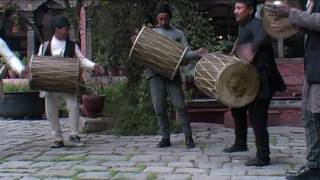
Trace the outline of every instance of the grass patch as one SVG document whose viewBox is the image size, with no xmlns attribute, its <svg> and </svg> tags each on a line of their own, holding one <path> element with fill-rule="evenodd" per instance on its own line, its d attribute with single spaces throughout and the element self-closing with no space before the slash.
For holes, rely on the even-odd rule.
<svg viewBox="0 0 320 180">
<path fill-rule="evenodd" d="M 136 166 L 137 168 L 137 172 L 141 172 L 148 166 L 144 165 L 146 164 L 140 163 Z"/>
<path fill-rule="evenodd" d="M 111 177 L 113 177 L 118 174 L 119 171 L 112 169 L 109 171 Z"/>
<path fill-rule="evenodd" d="M 127 154 L 125 157 L 125 161 L 129 161 L 133 156 L 133 154 Z"/>
<path fill-rule="evenodd" d="M 270 139 L 270 143 L 274 146 L 276 146 L 277 142 L 277 138 L 275 137 L 271 137 Z"/>
<path fill-rule="evenodd" d="M 147 177 L 147 180 L 153 180 L 157 179 L 157 174 L 153 172 L 151 173 L 149 173 Z"/>
<path fill-rule="evenodd" d="M 69 155 L 65 156 L 64 155 L 61 159 L 60 157 L 60 161 L 82 161 L 86 160 L 86 155 Z"/>
</svg>

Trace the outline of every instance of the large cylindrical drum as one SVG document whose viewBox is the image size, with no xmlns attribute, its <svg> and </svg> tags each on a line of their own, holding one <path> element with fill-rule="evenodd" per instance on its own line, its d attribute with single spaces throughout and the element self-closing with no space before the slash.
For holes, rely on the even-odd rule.
<svg viewBox="0 0 320 180">
<path fill-rule="evenodd" d="M 248 104 L 254 100 L 259 90 L 259 79 L 258 74 L 255 67 L 249 64 L 242 63 L 238 58 L 231 56 L 215 53 L 211 53 L 200 59 L 195 68 L 194 75 L 194 80 L 197 88 L 207 95 L 217 99 L 226 105 L 230 107 L 235 108 L 242 107 Z"/>
<path fill-rule="evenodd" d="M 130 52 L 129 57 L 131 59 L 135 62 L 151 69 L 157 73 L 161 75 L 170 79 L 174 78 L 179 69 L 180 64 L 188 48 L 183 46 L 177 42 L 173 40 L 167 38 L 163 36 L 151 29 L 145 26 L 141 30 L 135 40 Z"/>
<path fill-rule="evenodd" d="M 41 57 L 39 56 L 34 56 L 31 58 L 30 67 L 31 74 L 30 87 L 31 89 L 38 90 L 56 92 L 76 93 L 78 91 L 79 83 L 79 74 L 80 64 L 79 60 L 71 58 L 66 58 L 46 56 Z"/>
</svg>

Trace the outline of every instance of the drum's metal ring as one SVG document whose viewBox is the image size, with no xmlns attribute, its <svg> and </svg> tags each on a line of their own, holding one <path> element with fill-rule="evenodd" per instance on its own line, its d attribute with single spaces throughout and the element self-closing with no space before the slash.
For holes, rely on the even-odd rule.
<svg viewBox="0 0 320 180">
<path fill-rule="evenodd" d="M 147 26 L 144 26 L 140 31 L 138 34 L 138 35 L 135 40 L 129 54 L 129 59 L 131 59 L 131 57 L 133 50 L 135 47 L 137 43 L 137 42 L 139 39 L 142 33 Z"/>
<path fill-rule="evenodd" d="M 178 63 L 177 64 L 173 73 L 170 79 L 173 80 L 176 74 L 179 69 L 180 64 L 181 64 L 184 57 L 188 49 L 188 47 L 185 47 L 185 48 L 180 58 Z"/>
</svg>

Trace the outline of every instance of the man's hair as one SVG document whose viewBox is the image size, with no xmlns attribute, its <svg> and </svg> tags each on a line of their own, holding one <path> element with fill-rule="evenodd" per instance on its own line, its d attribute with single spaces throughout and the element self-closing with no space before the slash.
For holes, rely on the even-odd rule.
<svg viewBox="0 0 320 180">
<path fill-rule="evenodd" d="M 246 4 L 247 7 L 251 7 L 253 8 L 253 12 L 252 12 L 251 16 L 254 17 L 257 10 L 257 8 L 258 0 L 237 0 L 235 1 L 241 3 Z"/>
<path fill-rule="evenodd" d="M 157 5 L 156 12 L 156 16 L 160 13 L 168 13 L 171 19 L 172 15 L 169 4 L 162 2 L 161 2 Z"/>
<path fill-rule="evenodd" d="M 52 24 L 53 30 L 57 29 L 56 28 L 60 29 L 66 27 L 68 27 L 69 29 L 70 25 L 69 20 L 65 17 L 60 17 L 53 19 Z"/>
</svg>

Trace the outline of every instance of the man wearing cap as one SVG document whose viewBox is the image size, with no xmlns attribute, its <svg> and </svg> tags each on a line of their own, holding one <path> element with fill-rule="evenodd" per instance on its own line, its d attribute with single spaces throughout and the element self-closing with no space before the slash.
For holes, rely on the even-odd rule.
<svg viewBox="0 0 320 180">
<path fill-rule="evenodd" d="M 247 142 L 247 111 L 254 132 L 257 151 L 256 156 L 245 163 L 248 166 L 262 166 L 270 164 L 270 160 L 269 139 L 267 127 L 268 111 L 271 98 L 275 91 L 281 91 L 285 90 L 285 86 L 283 80 L 280 75 L 276 65 L 272 45 L 271 40 L 262 28 L 262 25 L 260 20 L 254 17 L 256 9 L 257 1 L 253 0 L 236 0 L 234 12 L 236 20 L 239 24 L 239 31 L 235 54 L 246 63 L 249 63 L 256 67 L 260 82 L 260 88 L 257 96 L 253 102 L 246 106 L 241 108 L 233 108 L 231 111 L 234 121 L 235 131 L 235 143 L 230 147 L 223 149 L 223 151 L 229 153 L 243 151 L 248 151 Z"/>
<path fill-rule="evenodd" d="M 167 147 L 171 146 L 170 138 L 170 134 L 169 121 L 167 114 L 167 107 L 166 105 L 167 95 L 169 95 L 170 99 L 174 106 L 178 115 L 178 118 L 181 122 L 182 129 L 185 135 L 186 145 L 187 148 L 191 148 L 195 147 L 195 145 L 192 136 L 192 132 L 189 119 L 188 114 L 186 107 L 184 96 L 181 85 L 181 78 L 179 73 L 173 80 L 168 79 L 148 69 L 147 75 L 150 85 L 151 96 L 153 105 L 156 115 L 160 129 L 160 133 L 163 137 L 156 147 L 160 148 Z M 185 46 L 189 47 L 187 40 L 183 32 L 175 27 L 171 26 L 170 21 L 172 17 L 171 11 L 169 5 L 165 3 L 159 3 L 156 10 L 156 16 L 157 26 L 154 30 L 165 37 L 172 39 L 180 43 Z M 194 51 L 189 48 L 185 56 L 186 60 L 199 58 L 207 54 L 207 49 L 203 48 Z"/>
<path fill-rule="evenodd" d="M 92 70 L 98 75 L 104 74 L 104 70 L 102 66 L 94 63 L 86 58 L 82 55 L 78 46 L 73 42 L 69 38 L 70 23 L 66 17 L 61 17 L 53 20 L 52 24 L 54 29 L 54 33 L 52 39 L 42 44 L 39 49 L 38 55 L 41 56 L 69 57 L 73 58 L 74 57 L 80 60 L 80 65 L 85 68 Z M 59 148 L 64 146 L 63 137 L 60 125 L 58 114 L 59 102 L 59 98 L 64 99 L 69 113 L 69 119 L 71 122 L 71 133 L 69 137 L 70 142 L 74 143 L 76 145 L 83 145 L 78 134 L 79 122 L 79 106 L 77 98 L 77 94 L 67 93 L 49 92 L 45 92 L 45 103 L 46 115 L 52 129 L 54 137 L 54 144 L 50 147 L 55 148 Z"/>
<path fill-rule="evenodd" d="M 275 15 L 279 19 L 284 18 L 288 18 L 290 23 L 298 28 L 300 28 L 307 33 L 307 40 L 305 46 L 304 66 L 305 74 L 305 79 L 303 87 L 302 103 L 303 119 L 305 126 L 305 130 L 307 145 L 307 162 L 296 172 L 286 172 L 286 178 L 290 180 L 316 180 L 320 179 L 320 0 L 308 0 L 307 6 L 307 10 L 303 11 L 295 8 L 291 8 L 284 4 L 275 6 L 269 3 L 266 5 L 266 9 Z M 276 29 L 277 29 L 276 23 L 270 25 Z"/>
</svg>

